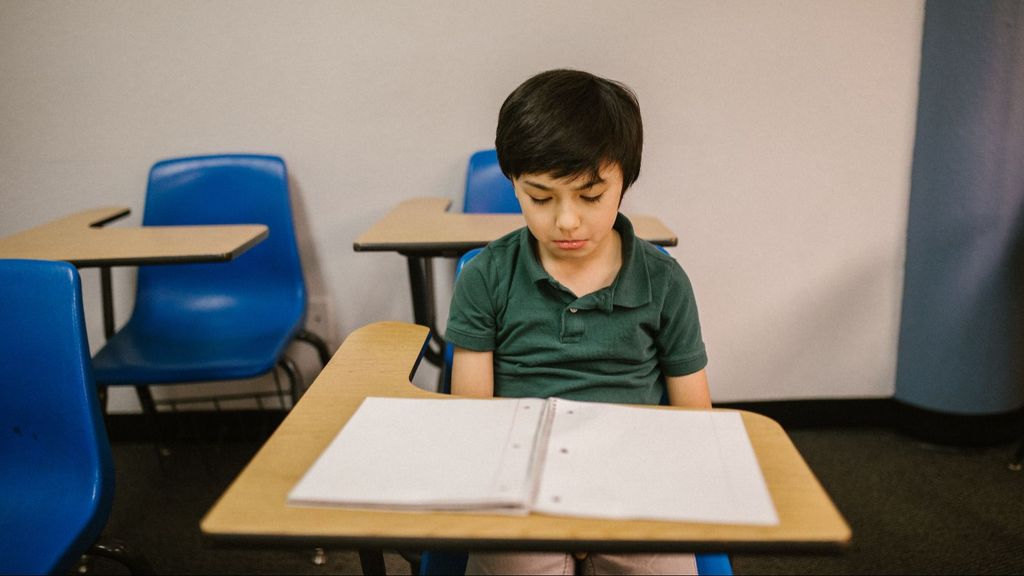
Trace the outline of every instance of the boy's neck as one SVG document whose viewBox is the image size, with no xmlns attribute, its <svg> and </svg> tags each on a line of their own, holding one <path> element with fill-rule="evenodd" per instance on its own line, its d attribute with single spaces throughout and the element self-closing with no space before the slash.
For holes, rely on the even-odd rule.
<svg viewBox="0 0 1024 576">
<path fill-rule="evenodd" d="M 581 297 L 611 285 L 615 280 L 622 266 L 622 241 L 618 230 L 612 230 L 604 242 L 592 253 L 583 258 L 575 259 L 558 259 L 540 250 L 536 251 L 539 261 L 546 272 L 559 283 L 573 292 L 577 297 Z"/>
</svg>

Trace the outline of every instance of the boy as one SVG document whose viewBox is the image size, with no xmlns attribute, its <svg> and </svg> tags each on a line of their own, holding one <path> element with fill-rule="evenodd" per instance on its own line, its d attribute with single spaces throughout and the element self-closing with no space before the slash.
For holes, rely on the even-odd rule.
<svg viewBox="0 0 1024 576">
<path fill-rule="evenodd" d="M 666 392 L 672 406 L 711 408 L 705 369 L 707 360 L 690 282 L 676 261 L 635 236 L 630 222 L 618 210 L 624 193 L 639 175 L 642 146 L 642 125 L 637 99 L 626 86 L 581 71 L 555 70 L 535 75 L 512 92 L 500 109 L 496 139 L 497 154 L 502 171 L 512 180 L 527 226 L 493 242 L 465 266 L 455 287 L 446 336 L 455 347 L 452 374 L 452 394 L 474 397 L 562 397 L 575 400 L 657 405 Z M 588 573 L 696 573 L 692 554 L 587 554 L 582 565 Z M 571 574 L 574 564 L 570 554 L 530 553 L 471 554 L 466 573 Z"/>
</svg>

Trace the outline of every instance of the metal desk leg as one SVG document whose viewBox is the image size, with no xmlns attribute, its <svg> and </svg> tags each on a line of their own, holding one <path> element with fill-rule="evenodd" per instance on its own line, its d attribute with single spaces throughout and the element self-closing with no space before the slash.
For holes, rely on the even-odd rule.
<svg viewBox="0 0 1024 576">
<path fill-rule="evenodd" d="M 1022 439 L 1021 443 L 1018 447 L 1009 465 L 1009 469 L 1015 471 L 1021 471 L 1024 466 L 1024 439 Z"/>
<path fill-rule="evenodd" d="M 411 288 L 415 323 L 428 327 L 430 331 L 430 342 L 424 357 L 432 364 L 442 368 L 444 363 L 443 352 L 445 344 L 436 327 L 436 313 L 432 261 L 430 257 L 412 256 L 414 255 L 406 255 Z"/>
<path fill-rule="evenodd" d="M 360 549 L 358 552 L 362 571 L 364 575 L 369 576 L 378 576 L 376 575 L 386 576 L 386 569 L 384 561 L 383 554 L 381 549 Z"/>
<path fill-rule="evenodd" d="M 115 331 L 113 311 L 111 269 L 105 266 L 100 268 L 102 297 L 102 308 L 104 324 L 104 334 L 107 341 L 113 336 Z"/>
</svg>

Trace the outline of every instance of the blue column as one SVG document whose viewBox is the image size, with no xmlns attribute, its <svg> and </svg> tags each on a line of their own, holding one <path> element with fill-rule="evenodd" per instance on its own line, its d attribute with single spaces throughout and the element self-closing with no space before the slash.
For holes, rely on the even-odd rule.
<svg viewBox="0 0 1024 576">
<path fill-rule="evenodd" d="M 1024 248 L 1022 244 L 1024 188 L 1024 1 L 965 1 L 929 0 L 926 4 L 917 124 L 912 174 L 904 290 L 895 399 L 915 407 L 948 414 L 987 415 L 1013 411 L 1024 405 Z"/>
</svg>

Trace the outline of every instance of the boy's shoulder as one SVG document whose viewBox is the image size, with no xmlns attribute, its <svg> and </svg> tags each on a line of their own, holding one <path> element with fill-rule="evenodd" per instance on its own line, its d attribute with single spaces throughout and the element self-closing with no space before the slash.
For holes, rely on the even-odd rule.
<svg viewBox="0 0 1024 576">
<path fill-rule="evenodd" d="M 637 247 L 643 254 L 648 274 L 653 285 L 672 286 L 689 285 L 689 279 L 685 271 L 677 259 L 659 247 L 647 241 L 637 238 L 636 243 Z"/>
<path fill-rule="evenodd" d="M 643 254 L 644 259 L 649 263 L 657 267 L 671 268 L 682 268 L 677 260 L 662 248 L 638 237 L 635 240 L 635 245 Z"/>
<path fill-rule="evenodd" d="M 652 258 L 656 261 L 665 264 L 676 263 L 676 260 L 662 248 L 650 242 L 637 237 L 635 240 L 637 246 L 643 250 L 646 258 L 650 259 Z"/>
<path fill-rule="evenodd" d="M 523 234 L 526 233 L 526 227 L 520 227 L 492 241 L 485 246 L 484 252 L 489 250 L 494 251 L 498 251 L 517 250 L 523 238 Z"/>
<path fill-rule="evenodd" d="M 513 265 L 518 258 L 520 247 L 523 241 L 522 236 L 525 230 L 525 226 L 490 242 L 481 250 L 479 254 L 466 263 L 462 271 L 473 270 L 478 272 L 491 271 L 502 271 Z"/>
</svg>

